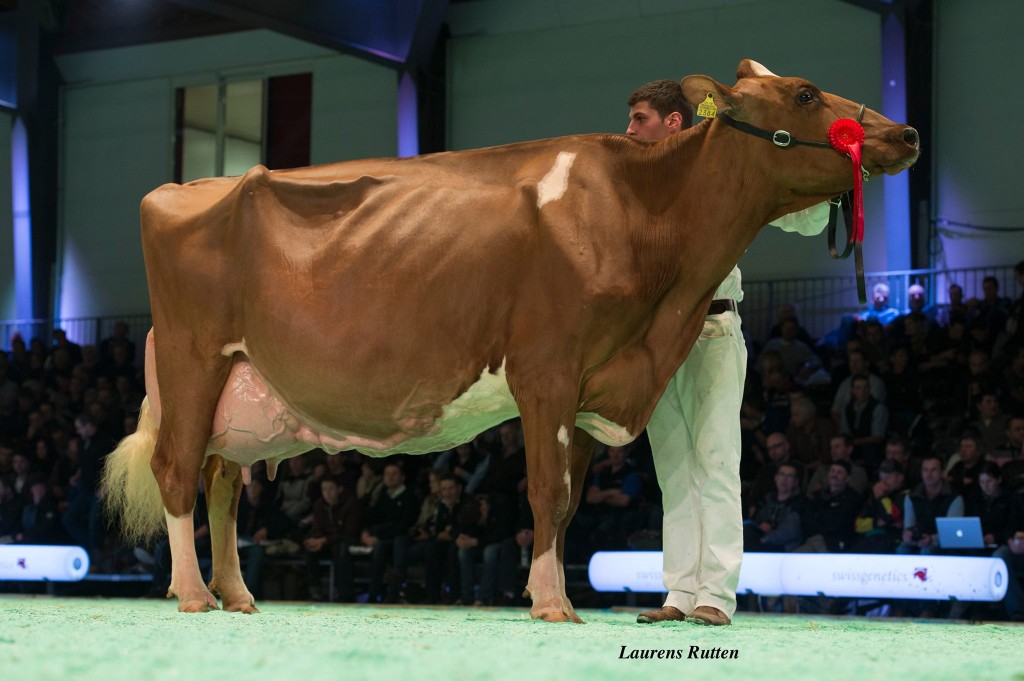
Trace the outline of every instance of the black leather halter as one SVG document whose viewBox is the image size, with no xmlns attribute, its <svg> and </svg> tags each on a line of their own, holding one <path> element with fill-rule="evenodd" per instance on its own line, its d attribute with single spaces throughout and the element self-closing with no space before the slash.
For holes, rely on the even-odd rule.
<svg viewBox="0 0 1024 681">
<path fill-rule="evenodd" d="M 859 303 L 863 304 L 867 302 L 863 262 L 862 244 L 855 240 L 852 209 L 851 192 L 845 192 L 829 200 L 828 239 L 829 254 L 834 259 L 845 259 L 853 251 Z M 741 132 L 770 141 L 780 148 L 788 148 L 794 146 L 807 146 L 835 150 L 831 143 L 804 140 L 794 137 L 786 130 L 769 131 L 735 119 L 723 113 L 718 119 Z M 842 208 L 847 235 L 847 240 L 844 250 L 840 253 L 836 245 L 836 237 L 839 209 Z M 866 105 L 861 104 L 856 121 L 861 124 Z"/>
</svg>

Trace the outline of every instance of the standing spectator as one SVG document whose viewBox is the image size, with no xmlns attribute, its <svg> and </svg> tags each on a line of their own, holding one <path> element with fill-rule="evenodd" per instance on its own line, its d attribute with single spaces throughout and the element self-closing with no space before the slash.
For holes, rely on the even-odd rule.
<svg viewBox="0 0 1024 681">
<path fill-rule="evenodd" d="M 362 522 L 360 505 L 356 498 L 338 485 L 337 481 L 330 477 L 325 477 L 320 481 L 321 497 L 313 506 L 313 520 L 308 534 L 303 542 L 305 554 L 310 600 L 319 601 L 325 599 L 320 587 L 319 561 L 323 559 L 331 560 L 333 564 L 337 601 L 352 602 L 354 598 L 353 566 L 349 548 L 357 542 Z"/>
<path fill-rule="evenodd" d="M 999 280 L 993 276 L 985 276 L 982 281 L 983 296 L 981 300 L 973 298 L 967 302 L 967 309 L 974 320 L 981 322 L 989 332 L 993 336 L 1003 329 L 1009 316 L 1011 305 L 1009 299 L 999 295 Z"/>
<path fill-rule="evenodd" d="M 949 326 L 953 319 L 959 318 L 965 321 L 968 315 L 968 310 L 964 300 L 963 288 L 959 285 L 954 283 L 949 285 L 948 290 L 949 303 L 939 306 L 937 318 L 938 323 L 944 327 Z"/>
<path fill-rule="evenodd" d="M 938 455 L 930 454 L 922 458 L 921 471 L 922 482 L 906 497 L 904 505 L 904 527 L 901 544 L 897 548 L 897 554 L 936 554 L 940 552 L 937 532 L 936 517 L 963 517 L 964 500 L 944 479 L 942 473 L 942 460 Z"/>
<path fill-rule="evenodd" d="M 114 324 L 111 336 L 101 341 L 98 348 L 99 361 L 102 362 L 109 360 L 113 355 L 113 348 L 117 346 L 121 346 L 125 348 L 125 353 L 129 362 L 134 362 L 135 356 L 135 344 L 128 336 L 129 328 L 128 324 L 119 320 Z"/>
<path fill-rule="evenodd" d="M 774 478 L 774 489 L 766 493 L 752 510 L 751 518 L 744 525 L 744 551 L 759 552 L 775 552 L 792 551 L 804 541 L 801 520 L 806 501 L 800 492 L 799 472 L 795 464 L 788 462 L 782 462 L 775 467 Z"/>
</svg>

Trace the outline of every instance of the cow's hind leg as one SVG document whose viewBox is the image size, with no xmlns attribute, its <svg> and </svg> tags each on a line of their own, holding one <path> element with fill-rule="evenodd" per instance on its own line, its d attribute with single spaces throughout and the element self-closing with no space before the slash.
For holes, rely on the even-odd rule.
<svg viewBox="0 0 1024 681">
<path fill-rule="evenodd" d="M 575 428 L 571 444 L 570 463 L 570 474 L 569 507 L 567 512 L 559 527 L 557 538 L 557 554 L 560 564 L 565 565 L 565 541 L 568 528 L 580 504 L 583 492 L 586 486 L 586 474 L 594 451 L 595 439 L 583 430 Z"/>
<path fill-rule="evenodd" d="M 203 475 L 207 498 L 213 566 L 213 577 L 209 586 L 210 590 L 221 597 L 224 610 L 250 614 L 258 612 L 254 604 L 254 598 L 245 585 L 241 575 L 237 545 L 237 511 L 242 488 L 241 467 L 236 463 L 228 461 L 217 455 L 211 455 L 204 466 Z"/>
<path fill-rule="evenodd" d="M 154 332 L 156 362 L 162 418 L 151 466 L 159 487 L 164 506 L 172 557 L 171 583 L 168 595 L 178 596 L 180 612 L 204 612 L 217 608 L 217 601 L 206 586 L 201 575 L 196 554 L 193 517 L 201 470 L 209 440 L 214 413 L 230 367 L 230 358 L 220 355 L 219 348 L 199 348 L 191 336 L 178 336 L 172 333 L 164 334 L 157 327 Z"/>
<path fill-rule="evenodd" d="M 566 595 L 560 538 L 564 541 L 564 528 L 571 505 L 571 471 L 572 447 L 571 436 L 574 430 L 575 414 L 571 409 L 559 414 L 553 413 L 550 400 L 538 400 L 532 404 L 521 402 L 520 406 L 526 450 L 528 477 L 528 494 L 534 517 L 534 545 L 533 560 L 525 594 L 532 599 L 531 618 L 554 622 L 569 621 L 581 623 Z"/>
</svg>

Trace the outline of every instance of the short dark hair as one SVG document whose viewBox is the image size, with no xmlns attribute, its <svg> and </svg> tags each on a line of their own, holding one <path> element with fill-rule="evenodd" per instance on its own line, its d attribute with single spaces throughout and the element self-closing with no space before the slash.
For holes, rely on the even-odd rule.
<svg viewBox="0 0 1024 681">
<path fill-rule="evenodd" d="M 890 459 L 885 459 L 879 466 L 879 473 L 882 474 L 903 473 L 902 465 L 897 461 Z"/>
<path fill-rule="evenodd" d="M 683 96 L 680 84 L 675 81 L 666 79 L 653 81 L 634 90 L 627 100 L 627 105 L 631 108 L 641 102 L 647 102 L 663 118 L 676 111 L 682 116 L 683 122 L 682 128 L 688 128 L 692 124 L 693 116 L 692 110 L 689 104 Z"/>
<path fill-rule="evenodd" d="M 850 462 L 846 460 L 838 460 L 830 463 L 830 466 L 840 466 L 845 470 L 848 475 L 852 473 L 852 466 Z"/>
</svg>

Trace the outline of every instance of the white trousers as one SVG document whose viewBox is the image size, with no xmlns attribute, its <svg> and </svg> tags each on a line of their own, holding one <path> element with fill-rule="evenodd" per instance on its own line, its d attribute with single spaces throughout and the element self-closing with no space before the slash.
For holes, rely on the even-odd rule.
<svg viewBox="0 0 1024 681">
<path fill-rule="evenodd" d="M 731 618 L 735 611 L 743 541 L 739 469 L 741 445 L 739 418 L 747 357 L 738 313 L 729 311 L 707 318 L 701 334 L 683 365 L 671 380 L 647 427 L 656 471 L 663 498 L 664 584 L 669 593 L 665 603 L 687 614 L 702 605 L 716 607 Z"/>
</svg>

